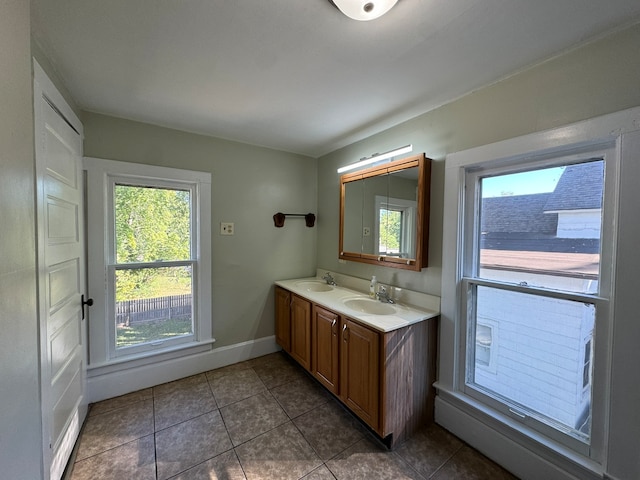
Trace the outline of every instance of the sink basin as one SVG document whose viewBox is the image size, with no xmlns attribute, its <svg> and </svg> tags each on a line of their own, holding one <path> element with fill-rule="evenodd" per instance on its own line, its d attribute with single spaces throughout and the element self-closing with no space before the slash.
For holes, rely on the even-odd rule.
<svg viewBox="0 0 640 480">
<path fill-rule="evenodd" d="M 392 306 L 372 299 L 364 298 L 351 298 L 343 301 L 344 305 L 356 311 L 368 314 L 379 315 L 387 315 L 396 313 L 396 309 Z"/>
<path fill-rule="evenodd" d="M 316 281 L 304 281 L 296 283 L 296 286 L 310 292 L 327 292 L 333 290 L 333 286 L 327 284 L 322 282 Z"/>
</svg>

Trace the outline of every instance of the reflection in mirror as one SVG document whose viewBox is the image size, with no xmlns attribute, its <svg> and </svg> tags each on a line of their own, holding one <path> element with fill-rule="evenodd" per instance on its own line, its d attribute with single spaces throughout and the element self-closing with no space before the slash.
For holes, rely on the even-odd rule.
<svg viewBox="0 0 640 480">
<path fill-rule="evenodd" d="M 373 255 L 378 253 L 379 237 L 379 212 L 376 205 L 376 198 L 383 198 L 386 200 L 388 192 L 388 175 L 382 174 L 383 175 L 365 178 L 358 183 L 364 183 L 363 212 L 363 229 L 362 248 L 361 253 L 367 253 Z"/>
<path fill-rule="evenodd" d="M 341 176 L 340 258 L 348 260 L 414 270 L 419 270 L 427 265 L 428 226 L 431 161 L 422 154 Z"/>
<path fill-rule="evenodd" d="M 363 240 L 363 209 L 364 187 L 364 182 L 360 181 L 352 182 L 345 185 L 344 206 L 344 224 L 348 226 L 342 231 L 343 247 L 346 251 L 361 251 Z"/>
<path fill-rule="evenodd" d="M 418 166 L 404 170 L 396 171 L 387 175 L 388 192 L 386 196 L 379 196 L 375 197 L 376 221 L 375 237 L 377 244 L 376 254 L 411 259 L 416 259 L 416 241 L 418 178 Z"/>
</svg>

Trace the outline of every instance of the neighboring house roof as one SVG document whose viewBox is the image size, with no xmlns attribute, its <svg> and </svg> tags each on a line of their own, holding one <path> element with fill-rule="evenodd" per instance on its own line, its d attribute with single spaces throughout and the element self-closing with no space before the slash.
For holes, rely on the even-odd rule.
<svg viewBox="0 0 640 480">
<path fill-rule="evenodd" d="M 573 253 L 569 254 L 560 252 L 526 251 L 483 250 L 481 252 L 481 267 L 491 269 L 537 273 L 558 276 L 564 276 L 589 279 L 597 279 L 599 270 L 599 253 Z"/>
<path fill-rule="evenodd" d="M 545 212 L 555 211 L 592 209 L 600 209 L 602 205 L 603 184 L 604 170 L 604 164 L 602 160 L 599 160 L 575 165 L 567 166 L 559 180 L 554 191 L 550 196 L 544 208 Z"/>
<path fill-rule="evenodd" d="M 483 268 L 538 272 L 588 278 L 597 278 L 599 263 L 599 239 L 557 238 L 558 213 L 544 213 L 550 212 L 598 209 L 602 207 L 603 161 L 593 161 L 576 165 L 566 166 L 553 193 L 494 197 L 482 199 L 481 238 L 481 263 Z"/>
<path fill-rule="evenodd" d="M 594 254 L 599 253 L 599 239 L 563 238 L 558 238 L 553 235 L 546 235 L 523 233 L 487 233 L 482 235 L 481 240 L 481 249 L 501 250 L 531 252 L 550 252 Z"/>
<path fill-rule="evenodd" d="M 482 199 L 482 208 L 481 229 L 482 233 L 522 233 L 556 235 L 558 217 L 557 214 L 545 214 L 544 209 L 552 194 L 547 193 L 539 194 L 506 196 L 486 198 Z"/>
</svg>

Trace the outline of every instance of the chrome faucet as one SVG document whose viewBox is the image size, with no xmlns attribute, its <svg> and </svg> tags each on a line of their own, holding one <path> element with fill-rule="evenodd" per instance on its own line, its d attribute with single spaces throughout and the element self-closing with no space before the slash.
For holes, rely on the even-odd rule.
<svg viewBox="0 0 640 480">
<path fill-rule="evenodd" d="M 379 284 L 378 289 L 376 293 L 376 298 L 380 301 L 384 303 L 388 303 L 391 304 L 395 303 L 393 299 L 389 296 L 389 294 L 385 285 Z"/>
<path fill-rule="evenodd" d="M 324 279 L 328 285 L 337 285 L 337 284 L 329 271 L 322 277 L 323 281 Z"/>
</svg>

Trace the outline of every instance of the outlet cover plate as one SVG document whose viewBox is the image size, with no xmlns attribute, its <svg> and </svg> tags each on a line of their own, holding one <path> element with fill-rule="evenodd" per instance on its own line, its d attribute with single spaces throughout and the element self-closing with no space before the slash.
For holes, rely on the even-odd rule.
<svg viewBox="0 0 640 480">
<path fill-rule="evenodd" d="M 224 222 L 220 223 L 220 235 L 234 235 L 235 228 L 234 227 L 234 223 L 227 222 Z"/>
</svg>

